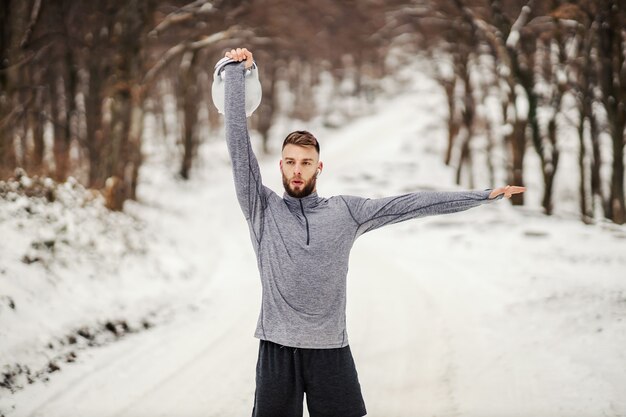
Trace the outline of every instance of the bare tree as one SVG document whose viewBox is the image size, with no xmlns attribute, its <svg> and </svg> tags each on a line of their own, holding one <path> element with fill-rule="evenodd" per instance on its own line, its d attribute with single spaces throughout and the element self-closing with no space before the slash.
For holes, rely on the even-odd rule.
<svg viewBox="0 0 626 417">
<path fill-rule="evenodd" d="M 552 213 L 554 180 L 559 164 L 559 142 L 563 137 L 558 121 L 567 119 L 563 97 L 576 96 L 579 119 L 569 121 L 578 128 L 581 213 L 584 222 L 593 220 L 595 198 L 601 201 L 606 216 L 619 224 L 625 222 L 623 168 L 625 115 L 624 44 L 625 11 L 617 0 L 567 2 L 527 0 L 383 0 L 334 2 L 323 0 L 316 3 L 269 0 L 262 2 L 210 0 L 122 0 L 88 2 L 25 0 L 6 0 L 0 7 L 0 176 L 10 176 L 16 166 L 41 175 L 53 172 L 58 181 L 74 174 L 92 188 L 105 190 L 109 207 L 120 210 L 125 199 L 135 198 L 142 158 L 141 147 L 147 103 L 165 103 L 165 95 L 173 93 L 176 99 L 181 178 L 190 177 L 199 144 L 209 135 L 198 115 L 199 108 L 209 108 L 209 126 L 220 123 L 206 92 L 214 63 L 229 47 L 244 44 L 255 50 L 263 80 L 263 102 L 251 121 L 262 137 L 265 151 L 269 151 L 270 129 L 279 113 L 307 121 L 319 112 L 312 94 L 323 70 L 330 74 L 338 94 L 324 106 L 328 115 L 342 111 L 342 97 L 348 96 L 370 101 L 375 91 L 371 79 L 391 72 L 384 59 L 393 41 L 423 48 L 432 62 L 448 62 L 450 71 L 438 75 L 448 101 L 448 149 L 443 160 L 456 167 L 457 182 L 466 177 L 473 182 L 472 141 L 479 135 L 486 135 L 490 177 L 495 178 L 491 150 L 502 144 L 507 150 L 505 165 L 509 183 L 524 185 L 524 156 L 529 148 L 539 156 L 544 187 L 542 205 L 547 214 Z M 600 144 L 603 132 L 609 134 L 612 144 L 611 181 L 602 181 Z M 501 101 L 503 129 L 494 129 L 495 119 L 483 114 L 484 101 L 495 96 Z M 295 105 L 286 109 L 279 100 L 280 80 L 289 84 Z M 42 136 L 47 126 L 52 127 L 53 139 L 51 150 Z M 154 88 L 163 80 L 174 89 Z M 512 203 L 523 204 L 523 195 L 515 195 Z M 539 119 L 538 114 L 549 114 L 548 119 Z M 481 73 L 488 82 L 473 76 Z"/>
<path fill-rule="evenodd" d="M 14 0 L 10 1 L 3 1 L 0 5 L 0 25 L 2 33 L 0 40 L 1 53 L 0 68 L 0 160 L 3 174 L 12 173 L 13 168 L 23 161 L 23 151 L 21 158 L 16 151 L 15 136 L 19 134 L 23 140 L 25 135 L 23 129 L 23 121 L 26 109 L 31 99 L 24 94 L 27 85 L 22 69 L 32 57 L 22 49 L 21 45 L 28 26 L 29 2 Z"/>
<path fill-rule="evenodd" d="M 606 112 L 608 128 L 611 137 L 613 155 L 612 172 L 609 201 L 607 207 L 607 217 L 619 224 L 624 224 L 626 220 L 626 212 L 624 200 L 624 129 L 626 125 L 626 66 L 624 48 L 625 41 L 624 28 L 626 24 L 626 9 L 615 0 L 602 0 L 598 12 L 599 23 L 598 32 L 600 68 L 600 84 L 602 91 L 602 103 Z"/>
</svg>

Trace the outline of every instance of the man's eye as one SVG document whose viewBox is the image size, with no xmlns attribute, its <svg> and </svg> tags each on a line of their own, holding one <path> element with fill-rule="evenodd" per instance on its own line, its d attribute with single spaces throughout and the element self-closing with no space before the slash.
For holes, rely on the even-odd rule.
<svg viewBox="0 0 626 417">
<path fill-rule="evenodd" d="M 293 161 L 287 161 L 286 163 L 289 165 L 293 165 Z"/>
<path fill-rule="evenodd" d="M 311 165 L 311 163 L 309 162 L 304 162 L 304 165 Z"/>
</svg>

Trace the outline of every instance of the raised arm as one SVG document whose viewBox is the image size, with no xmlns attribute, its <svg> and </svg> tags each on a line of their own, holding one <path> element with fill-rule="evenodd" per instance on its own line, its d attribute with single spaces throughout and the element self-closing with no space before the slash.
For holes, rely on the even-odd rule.
<svg viewBox="0 0 626 417">
<path fill-rule="evenodd" d="M 236 194 L 240 205 L 245 217 L 248 221 L 255 236 L 260 242 L 263 216 L 268 190 L 263 186 L 259 166 L 256 158 L 251 147 L 247 126 L 245 107 L 245 79 L 247 71 L 256 71 L 256 68 L 245 69 L 252 59 L 251 53 L 249 57 L 250 61 L 246 63 L 237 61 L 228 63 L 224 66 L 224 107 L 226 140 L 232 164 Z"/>
<path fill-rule="evenodd" d="M 432 215 L 453 213 L 469 209 L 488 202 L 501 199 L 504 195 L 500 194 L 493 198 L 489 198 L 492 190 L 488 189 L 484 191 L 467 191 L 451 192 L 425 191 L 390 197 L 375 199 L 371 199 L 349 196 L 341 196 L 357 226 L 357 235 L 373 230 L 382 226 L 420 217 Z"/>
</svg>

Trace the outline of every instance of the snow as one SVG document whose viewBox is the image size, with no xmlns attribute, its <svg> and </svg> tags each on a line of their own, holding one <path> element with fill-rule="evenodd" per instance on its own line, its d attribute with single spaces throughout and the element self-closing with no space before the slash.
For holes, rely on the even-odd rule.
<svg viewBox="0 0 626 417">
<path fill-rule="evenodd" d="M 202 159 L 189 182 L 179 181 L 166 168 L 171 150 L 163 139 L 147 144 L 138 202 L 127 204 L 124 213 L 108 213 L 97 198 L 90 200 L 75 182 L 62 186 L 56 203 L 18 197 L 0 201 L 0 367 L 19 363 L 36 372 L 53 360 L 61 370 L 39 377 L 29 385 L 21 375 L 15 393 L 0 387 L 0 413 L 9 416 L 81 417 L 190 416 L 220 417 L 251 414 L 258 341 L 252 337 L 260 304 L 260 285 L 248 230 L 236 201 L 226 148 L 219 132 L 200 149 Z M 401 417 L 426 416 L 625 416 L 626 356 L 626 228 L 602 221 L 586 226 L 557 200 L 551 218 L 540 214 L 539 170 L 527 168 L 529 205 L 515 208 L 505 200 L 460 213 L 409 221 L 362 236 L 353 248 L 348 281 L 348 330 L 369 416 Z M 446 99 L 434 82 L 416 72 L 414 82 L 401 93 L 377 104 L 372 113 L 336 129 L 305 125 L 320 138 L 325 169 L 317 187 L 320 195 L 353 194 L 374 197 L 422 189 L 454 190 L 454 168 L 442 164 L 447 137 L 445 129 Z M 103 323 L 124 320 L 133 330 L 120 337 L 99 337 L 93 342 L 60 343 L 81 328 L 97 332 Z M 278 154 L 259 156 L 265 183 L 279 192 Z M 573 173 L 555 185 L 561 189 L 575 189 L 578 175 Z M 54 240 L 54 252 L 32 243 Z M 41 260 L 28 264 L 21 261 L 28 252 Z M 578 158 L 574 152 L 564 149 L 561 160 Z M 491 187 L 478 181 L 478 190 Z M 253 134 L 255 149 L 261 141 Z"/>
<path fill-rule="evenodd" d="M 516 47 L 518 43 L 520 38 L 520 34 L 519 30 L 512 30 L 509 35 L 506 41 L 506 46 L 510 48 L 514 48 Z"/>
<path fill-rule="evenodd" d="M 507 36 L 506 44 L 507 48 L 511 49 L 515 49 L 519 43 L 520 37 L 520 31 L 526 23 L 530 14 L 532 9 L 528 5 L 524 5 L 518 17 L 512 26 L 508 38 Z"/>
<path fill-rule="evenodd" d="M 517 84 L 515 86 L 515 107 L 517 111 L 516 115 L 518 120 L 524 120 L 528 117 L 529 107 L 528 98 L 526 92 L 521 85 Z"/>
</svg>

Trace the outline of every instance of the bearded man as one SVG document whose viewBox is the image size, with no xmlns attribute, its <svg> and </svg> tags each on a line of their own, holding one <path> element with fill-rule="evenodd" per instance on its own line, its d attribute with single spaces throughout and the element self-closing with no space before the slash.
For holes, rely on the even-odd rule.
<svg viewBox="0 0 626 417">
<path fill-rule="evenodd" d="M 252 53 L 243 47 L 228 51 L 217 67 L 216 74 L 224 77 L 224 105 L 226 140 L 232 162 L 237 198 L 249 227 L 252 244 L 257 258 L 262 286 L 262 301 L 255 336 L 260 339 L 253 417 L 302 417 L 305 392 L 310 417 L 356 417 L 366 415 L 366 410 L 353 358 L 349 346 L 346 325 L 346 282 L 350 250 L 359 236 L 383 226 L 419 217 L 458 212 L 525 191 L 524 187 L 509 186 L 488 190 L 450 192 L 424 191 L 377 199 L 343 195 L 327 198 L 317 195 L 317 180 L 324 168 L 320 158 L 320 144 L 313 134 L 303 130 L 290 133 L 283 142 L 280 166 L 285 193 L 281 196 L 263 185 L 260 169 L 250 144 L 246 116 L 251 113 L 245 96 L 246 77 L 258 79 Z"/>
</svg>

